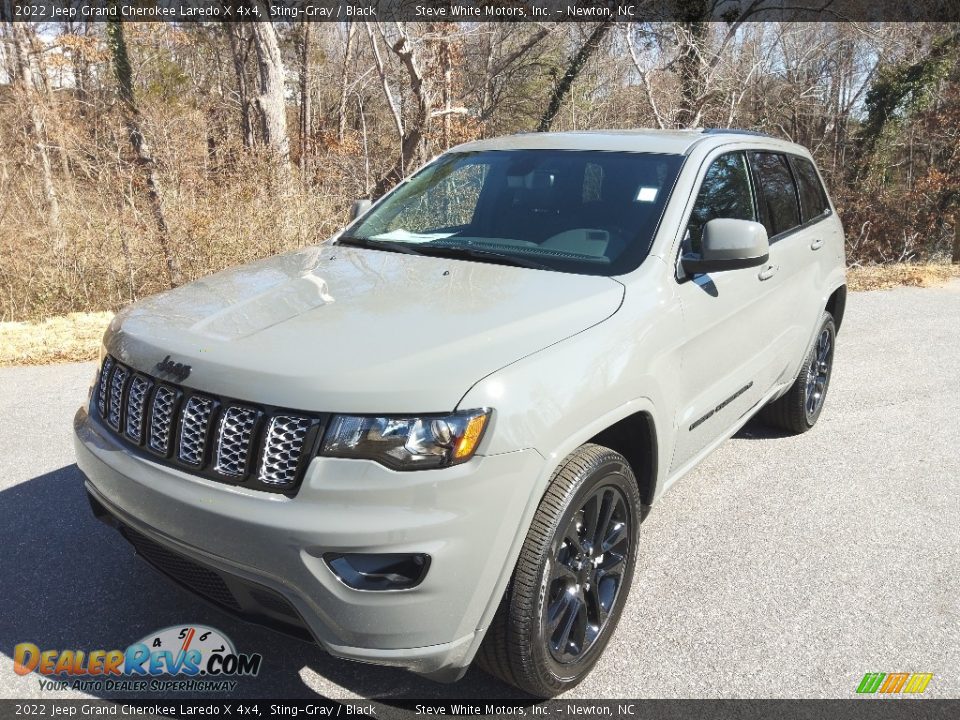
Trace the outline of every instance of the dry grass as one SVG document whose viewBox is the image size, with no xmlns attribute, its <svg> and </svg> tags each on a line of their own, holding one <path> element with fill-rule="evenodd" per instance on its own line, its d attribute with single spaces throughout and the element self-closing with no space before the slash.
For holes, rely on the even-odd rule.
<svg viewBox="0 0 960 720">
<path fill-rule="evenodd" d="M 932 287 L 944 284 L 954 277 L 960 277 L 960 265 L 945 263 L 915 264 L 900 264 L 865 266 L 850 268 L 847 275 L 848 289 L 855 291 L 886 289 L 901 286 Z"/>
<path fill-rule="evenodd" d="M 35 365 L 62 362 L 93 360 L 97 358 L 103 333 L 113 316 L 112 312 L 85 312 L 52 317 L 36 322 L 0 322 L 0 366 L 21 365 Z M 940 264 L 907 264 L 855 267 L 848 271 L 848 287 L 855 291 L 886 289 L 899 286 L 931 287 L 944 284 L 954 277 L 960 277 L 960 265 Z"/>
<path fill-rule="evenodd" d="M 0 322 L 0 366 L 19 365 L 34 365 L 61 362 L 95 360 L 97 356 L 103 334 L 113 315 L 110 311 L 109 312 L 76 313 L 49 318 L 38 322 Z"/>
</svg>

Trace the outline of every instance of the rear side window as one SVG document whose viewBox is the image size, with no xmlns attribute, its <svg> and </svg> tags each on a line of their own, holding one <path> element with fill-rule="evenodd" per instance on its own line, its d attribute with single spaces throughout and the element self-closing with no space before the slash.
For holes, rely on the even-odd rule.
<svg viewBox="0 0 960 720">
<path fill-rule="evenodd" d="M 696 199 L 689 221 L 685 252 L 700 253 L 703 230 L 708 221 L 718 218 L 737 219 L 756 221 L 756 217 L 746 159 L 743 153 L 737 152 L 723 155 L 715 159 L 708 168 Z"/>
<path fill-rule="evenodd" d="M 829 209 L 826 193 L 812 162 L 805 158 L 792 155 L 791 160 L 798 186 L 802 219 L 805 223 L 826 213 Z"/>
<path fill-rule="evenodd" d="M 765 225 L 768 234 L 771 238 L 800 225 L 800 212 L 797 191 L 787 159 L 785 155 L 766 152 L 755 152 L 750 155 L 756 184 L 761 221 Z"/>
</svg>

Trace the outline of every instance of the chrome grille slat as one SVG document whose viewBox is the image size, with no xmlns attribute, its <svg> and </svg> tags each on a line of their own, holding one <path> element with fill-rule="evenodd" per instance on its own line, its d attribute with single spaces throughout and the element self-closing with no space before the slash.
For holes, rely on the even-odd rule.
<svg viewBox="0 0 960 720">
<path fill-rule="evenodd" d="M 148 443 L 151 449 L 163 455 L 168 454 L 173 420 L 173 412 L 176 399 L 176 393 L 172 388 L 161 385 L 157 390 L 154 397 L 152 406 L 149 439 Z"/>
<path fill-rule="evenodd" d="M 180 460 L 190 465 L 201 466 L 204 456 L 209 424 L 214 405 L 214 400 L 198 395 L 194 395 L 186 402 L 181 419 L 181 428 L 178 454 Z"/>
<path fill-rule="evenodd" d="M 123 394 L 124 389 L 129 373 L 125 367 L 118 365 L 112 375 L 110 386 L 109 404 L 107 420 L 109 426 L 114 430 L 119 432 L 120 428 Z"/>
<path fill-rule="evenodd" d="M 277 415 L 270 420 L 265 437 L 263 455 L 258 476 L 260 481 L 269 485 L 285 486 L 293 483 L 296 478 L 297 469 L 302 456 L 305 440 L 312 421 L 307 417 L 288 415 Z"/>
<path fill-rule="evenodd" d="M 111 372 L 114 366 L 114 361 L 112 357 L 108 355 L 103 362 L 99 378 L 97 396 L 97 406 L 101 417 L 105 417 L 106 415 L 108 393 L 110 377 Z"/>
<path fill-rule="evenodd" d="M 255 427 L 259 413 L 251 408 L 232 406 L 225 411 L 221 420 L 218 435 L 216 464 L 215 468 L 220 474 L 232 477 L 241 477 L 247 474 L 247 468 Z"/>
<path fill-rule="evenodd" d="M 152 381 L 141 375 L 135 375 L 130 384 L 128 395 L 125 428 L 125 433 L 130 439 L 139 444 L 143 438 L 143 423 L 147 397 L 153 385 Z"/>
</svg>

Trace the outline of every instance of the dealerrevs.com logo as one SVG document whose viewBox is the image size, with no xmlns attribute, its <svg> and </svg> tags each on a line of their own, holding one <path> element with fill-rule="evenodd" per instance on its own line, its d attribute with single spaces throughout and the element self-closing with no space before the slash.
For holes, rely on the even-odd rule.
<svg viewBox="0 0 960 720">
<path fill-rule="evenodd" d="M 68 689 L 95 692 L 111 691 L 200 692 L 231 692 L 236 689 L 238 677 L 254 677 L 259 673 L 262 662 L 261 654 L 238 653 L 230 639 L 217 629 L 200 625 L 172 626 L 151 634 L 121 650 L 42 649 L 34 643 L 24 642 L 14 647 L 14 671 L 20 675 L 39 673 L 41 690 L 59 690 Z"/>
</svg>

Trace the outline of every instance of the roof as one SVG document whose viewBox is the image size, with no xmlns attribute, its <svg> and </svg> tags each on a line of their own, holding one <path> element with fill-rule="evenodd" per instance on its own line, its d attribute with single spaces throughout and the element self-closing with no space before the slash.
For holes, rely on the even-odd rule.
<svg viewBox="0 0 960 720">
<path fill-rule="evenodd" d="M 685 154 L 696 144 L 709 139 L 714 145 L 733 140 L 743 140 L 745 136 L 761 137 L 779 142 L 785 142 L 756 132 L 730 129 L 714 129 L 666 130 L 640 129 L 636 130 L 608 130 L 574 131 L 550 133 L 522 133 L 464 143 L 452 149 L 457 152 L 467 152 L 495 150 L 546 149 L 643 152 L 671 154 Z"/>
</svg>

